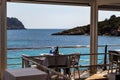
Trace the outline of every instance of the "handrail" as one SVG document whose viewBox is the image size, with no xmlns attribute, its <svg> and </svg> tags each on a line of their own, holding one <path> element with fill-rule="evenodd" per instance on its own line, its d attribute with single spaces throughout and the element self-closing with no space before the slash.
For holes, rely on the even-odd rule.
<svg viewBox="0 0 120 80">
<path fill-rule="evenodd" d="M 31 48 L 33 47 L 29 48 L 9 48 L 6 50 L 25 50 L 32 49 L 30 50 L 35 49 L 44 49 L 51 48 L 55 48 L 57 46 L 43 46 L 42 47 L 38 47 L 34 48 L 36 47 Z M 59 46 L 59 48 L 89 48 L 90 46 L 89 45 L 85 46 L 79 45 L 75 45 L 77 46 Z"/>
<path fill-rule="evenodd" d="M 85 56 L 94 55 L 104 55 L 104 53 L 100 53 L 98 54 L 81 54 L 81 56 Z M 6 64 L 9 66 L 17 65 L 21 65 L 23 63 L 16 63 L 12 64 Z M 6 58 L 11 60 L 14 59 L 12 60 L 17 59 L 23 59 L 20 57 L 16 57 L 18 58 Z M 88 66 L 88 65 L 84 65 L 84 67 Z M 40 57 L 38 56 L 33 56 L 36 57 Z M 97 59 L 100 60 L 104 60 L 102 59 Z M 29 58 L 30 58 L 30 57 L 29 56 Z M 83 67 L 83 66 L 82 65 L 82 67 Z M 89 67 L 90 67 L 91 66 L 89 66 Z"/>
<path fill-rule="evenodd" d="M 103 55 L 105 53 L 101 53 L 97 54 L 80 54 L 81 56 L 92 55 Z M 9 59 L 21 59 L 21 57 L 16 57 L 18 58 L 6 58 Z M 67 53 L 66 55 L 68 55 Z M 35 57 L 37 57 L 36 55 Z M 108 53 L 107 52 L 107 54 L 108 54 Z M 41 54 L 41 56 L 42 56 L 42 55 Z M 44 56 L 44 55 L 43 54 L 43 56 Z"/>
<path fill-rule="evenodd" d="M 91 53 L 93 54 L 81 54 L 81 56 L 92 55 L 104 55 L 104 64 L 106 64 L 107 58 L 107 53 L 108 47 L 115 47 L 120 46 L 119 44 L 110 44 L 108 45 L 98 45 L 98 47 L 104 47 L 105 49 L 104 53 L 95 54 Z M 45 49 L 49 48 L 47 49 L 51 48 L 55 48 L 57 46 L 45 46 L 41 47 L 37 47 L 35 48 L 36 47 L 32 48 L 9 48 L 6 50 L 34 50 Z M 66 46 L 59 46 L 59 48 L 90 48 L 90 46 L 88 45 L 70 45 Z M 14 57 L 12 58 L 6 58 L 9 59 L 14 59 L 12 60 L 17 59 L 22 59 L 20 57 L 16 57 L 18 58 Z M 19 65 L 18 63 L 17 65 Z M 104 69 L 106 69 L 105 67 Z M 9 64 L 8 63 L 8 65 L 9 65 Z M 11 65 L 11 64 L 10 63 L 10 65 Z M 12 63 L 12 65 L 13 65 L 13 64 Z"/>
<path fill-rule="evenodd" d="M 16 57 L 14 58 L 6 58 L 9 59 L 21 59 L 21 57 Z"/>
<path fill-rule="evenodd" d="M 22 65 L 22 63 L 17 63 L 15 64 L 6 64 L 9 65 Z"/>
<path fill-rule="evenodd" d="M 51 48 L 55 48 L 57 46 L 43 46 L 41 47 L 35 47 L 37 48 L 33 47 L 23 48 L 7 48 L 7 50 L 27 50 L 32 49 L 30 50 L 35 49 L 42 49 Z M 90 48 L 90 45 L 69 45 L 67 46 L 59 46 L 59 48 Z M 120 46 L 119 44 L 111 44 L 107 45 L 108 46 L 106 47 L 111 47 Z M 105 47 L 106 45 L 98 45 L 98 47 Z"/>
</svg>

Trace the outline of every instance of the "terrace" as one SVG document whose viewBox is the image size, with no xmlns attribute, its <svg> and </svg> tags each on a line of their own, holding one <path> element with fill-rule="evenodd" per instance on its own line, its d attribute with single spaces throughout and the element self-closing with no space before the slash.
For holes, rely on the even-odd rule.
<svg viewBox="0 0 120 80">
<path fill-rule="evenodd" d="M 91 30 L 90 35 L 91 36 L 90 39 L 90 65 L 97 65 L 97 60 L 98 54 L 97 56 L 98 50 L 98 39 L 97 30 L 98 26 L 97 28 L 98 16 L 98 10 L 112 10 L 119 11 L 120 9 L 120 1 L 118 0 L 105 0 L 107 1 L 103 0 L 9 0 L 5 1 L 7 0 L 0 0 L 0 24 L 1 22 L 0 27 L 0 38 L 1 36 L 0 41 L 0 47 L 1 45 L 0 50 L 0 79 L 2 79 L 3 74 L 7 66 L 6 64 L 7 62 L 7 57 L 6 53 L 7 49 L 6 45 L 7 43 L 6 36 L 7 38 L 6 34 L 7 30 L 6 32 L 6 3 L 7 1 L 9 2 L 16 2 L 31 3 L 49 4 L 62 5 L 70 5 L 85 6 L 90 6 L 91 8 L 91 25 L 90 32 Z M 90 70 L 91 73 L 96 73 L 97 71 L 97 67 L 91 67 Z M 92 55 L 93 54 L 95 55 Z"/>
<path fill-rule="evenodd" d="M 80 52 L 80 56 L 79 63 L 77 67 L 78 67 L 80 73 L 79 73 L 75 70 L 75 77 L 74 74 L 74 68 L 76 69 L 77 68 L 74 66 L 59 66 L 53 67 L 61 70 L 63 71 L 61 72 L 59 72 L 55 70 L 51 69 L 52 68 L 47 66 L 50 65 L 48 61 L 51 61 L 49 60 L 44 62 L 44 63 L 42 62 L 44 57 L 48 57 L 49 58 L 53 57 L 57 57 L 57 58 L 61 57 L 61 58 L 63 63 L 64 62 L 66 61 L 63 61 L 64 60 L 66 59 L 62 58 L 63 55 L 63 57 L 67 57 L 71 56 L 71 52 L 65 55 L 64 54 L 64 52 L 62 55 L 58 56 L 50 56 L 49 53 L 44 55 L 39 55 L 39 54 L 36 56 L 31 55 L 27 54 L 25 54 L 20 57 L 10 57 L 9 56 L 8 61 L 13 63 L 8 63 L 8 68 L 15 67 L 13 66 L 20 68 L 28 68 L 33 66 L 33 64 L 38 66 L 37 67 L 37 68 L 48 73 L 53 73 L 48 75 L 52 77 L 51 75 L 54 74 L 58 75 L 60 77 L 64 78 L 62 79 L 64 80 L 68 80 L 66 79 L 70 80 L 74 79 L 76 80 L 77 78 L 79 79 L 90 80 L 93 79 L 99 79 L 103 80 L 108 78 L 107 77 L 103 77 L 108 74 L 109 68 L 112 65 L 109 62 L 109 52 L 110 50 L 119 49 L 120 45 L 100 45 L 98 46 L 99 50 L 98 54 L 90 54 L 89 52 L 87 53 L 82 53 L 83 48 L 84 50 L 88 50 L 89 51 L 90 46 L 84 46 L 78 45 L 76 46 L 59 46 L 60 53 L 65 50 L 68 51 L 74 49 L 72 50 L 77 52 L 77 53 L 78 55 L 79 53 Z M 33 51 L 38 50 L 43 51 L 40 53 L 46 53 L 52 48 L 56 46 L 47 46 L 49 47 L 45 46 L 47 47 L 33 48 L 8 48 L 8 50 L 12 51 L 16 51 L 14 52 L 19 53 L 20 51 L 24 51 L 24 50 L 32 52 Z M 98 57 L 97 64 L 95 65 L 90 65 L 90 56 L 93 55 L 97 55 Z M 90 69 L 91 67 L 95 67 L 97 68 L 97 72 L 96 74 L 92 74 L 90 75 Z M 67 68 L 71 69 L 71 71 L 68 75 L 71 77 L 65 76 L 67 75 L 63 72 L 65 68 L 66 70 Z M 52 64 L 57 64 L 58 66 L 59 62 L 58 63 L 56 62 L 54 63 L 54 59 L 52 59 Z M 78 74 L 80 75 L 80 79 L 78 76 Z M 116 66 L 115 69 L 118 69 Z M 58 80 L 58 76 L 57 78 L 56 80 Z M 77 54 L 75 53 L 73 53 L 72 54 Z M 68 62 L 70 62 L 69 59 Z M 15 63 L 12 62 L 16 61 L 15 62 Z M 62 64 L 61 61 L 60 63 Z M 78 53 L 77 51 L 79 51 Z M 16 62 L 17 61 L 19 62 Z M 73 74 L 70 74 L 71 73 Z M 92 78 L 91 76 L 92 75 Z"/>
</svg>

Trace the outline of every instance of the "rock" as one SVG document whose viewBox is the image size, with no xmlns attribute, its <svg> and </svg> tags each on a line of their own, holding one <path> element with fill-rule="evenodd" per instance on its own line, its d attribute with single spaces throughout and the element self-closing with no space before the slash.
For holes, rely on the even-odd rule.
<svg viewBox="0 0 120 80">
<path fill-rule="evenodd" d="M 109 18 L 111 19 L 105 19 L 104 21 L 98 22 L 98 35 L 103 35 L 116 36 L 120 36 L 120 17 L 115 17 L 117 16 L 113 15 Z M 70 29 L 62 31 L 63 32 L 54 33 L 51 35 L 90 35 L 90 25 L 85 25 L 87 26 L 80 26 Z"/>
<path fill-rule="evenodd" d="M 7 18 L 7 29 L 9 30 L 13 29 L 11 30 L 16 29 L 25 29 L 25 28 L 22 22 L 20 21 L 16 18 Z"/>
</svg>

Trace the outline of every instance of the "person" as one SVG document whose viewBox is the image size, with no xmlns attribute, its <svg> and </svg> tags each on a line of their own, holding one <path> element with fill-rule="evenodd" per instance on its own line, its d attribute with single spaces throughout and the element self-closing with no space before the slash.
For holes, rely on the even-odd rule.
<svg viewBox="0 0 120 80">
<path fill-rule="evenodd" d="M 54 53 L 55 55 L 59 55 L 59 50 L 58 45 L 55 49 Z"/>
</svg>

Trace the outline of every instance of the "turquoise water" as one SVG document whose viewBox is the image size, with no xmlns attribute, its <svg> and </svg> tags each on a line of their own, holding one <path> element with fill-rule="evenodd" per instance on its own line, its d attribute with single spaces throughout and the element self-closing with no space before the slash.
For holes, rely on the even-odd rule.
<svg viewBox="0 0 120 80">
<path fill-rule="evenodd" d="M 76 35 L 69 36 L 71 35 L 67 36 L 65 35 L 57 36 L 59 35 L 55 36 L 51 35 L 53 33 L 58 32 L 63 30 L 60 29 L 30 29 L 26 30 L 8 30 L 7 33 L 7 45 L 8 43 L 7 47 L 10 48 L 36 48 L 46 46 L 61 46 L 78 45 L 90 45 L 90 36 L 78 35 L 74 36 Z M 21 57 L 22 54 L 31 55 L 37 55 L 49 53 L 50 49 L 40 49 L 38 50 L 8 50 L 7 55 L 9 58 L 20 57 Z M 99 45 L 116 44 L 120 44 L 120 37 L 103 36 L 99 36 L 98 39 L 98 43 Z M 88 54 L 90 52 L 89 48 L 62 48 L 58 50 L 60 51 L 60 53 L 66 54 L 75 53 L 73 52 L 78 52 L 82 54 Z M 83 64 L 89 64 L 89 57 L 87 56 L 82 56 L 80 60 L 80 64 L 82 65 Z M 21 63 L 21 59 L 17 59 L 19 60 L 8 60 L 8 64 Z M 22 65 L 17 66 L 13 65 L 12 66 L 8 66 L 8 68 L 20 68 L 21 66 Z M 99 48 L 99 52 L 102 53 L 104 52 L 104 48 Z M 117 48 L 119 49 L 120 47 L 115 47 L 115 49 Z M 99 56 L 100 58 L 104 56 Z M 112 48 L 107 48 L 110 49 Z"/>
</svg>

